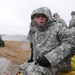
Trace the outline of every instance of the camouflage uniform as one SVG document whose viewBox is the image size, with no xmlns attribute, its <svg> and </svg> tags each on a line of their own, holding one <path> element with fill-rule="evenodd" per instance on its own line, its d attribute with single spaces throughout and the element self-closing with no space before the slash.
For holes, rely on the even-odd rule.
<svg viewBox="0 0 75 75">
<path fill-rule="evenodd" d="M 56 19 L 56 22 L 61 23 L 63 23 L 61 24 L 65 27 L 67 27 L 67 25 L 65 21 L 61 18 L 60 17 Z"/>
<path fill-rule="evenodd" d="M 63 23 L 62 24 L 63 27 L 67 27 L 67 25 L 65 21 L 61 18 L 60 17 L 58 13 L 54 13 L 53 16 L 55 21 L 59 23 Z M 57 16 L 57 18 L 54 17 Z"/>
<path fill-rule="evenodd" d="M 69 26 L 69 28 L 75 27 L 75 15 L 74 15 L 71 20 Z"/>
<path fill-rule="evenodd" d="M 28 36 L 29 41 L 33 43 L 33 60 L 35 61 L 30 63 L 26 62 L 20 66 L 20 70 L 22 71 L 24 75 L 57 75 L 55 74 L 60 75 L 60 72 L 64 72 L 70 70 L 71 68 L 70 60 L 71 58 L 71 51 L 70 51 L 73 46 L 74 46 L 73 33 L 73 28 L 72 30 L 64 29 L 62 25 L 62 24 L 54 22 L 52 17 L 51 12 L 48 8 L 44 7 L 40 8 L 39 8 L 35 10 L 34 10 L 31 16 L 31 21 L 32 19 L 30 30 Z M 35 20 L 35 15 L 39 13 L 44 14 L 48 17 L 48 20 L 46 24 L 42 27 L 41 27 L 38 25 L 37 24 Z M 44 56 L 47 58 L 51 65 L 51 67 L 44 67 L 37 65 L 34 64 L 36 60 L 37 59 L 43 56 Z"/>
</svg>

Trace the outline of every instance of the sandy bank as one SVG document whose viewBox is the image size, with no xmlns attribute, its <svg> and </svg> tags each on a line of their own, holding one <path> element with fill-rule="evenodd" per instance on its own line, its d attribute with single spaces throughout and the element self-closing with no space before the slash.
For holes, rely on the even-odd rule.
<svg viewBox="0 0 75 75">
<path fill-rule="evenodd" d="M 30 56 L 30 51 L 29 42 L 25 42 L 15 41 L 5 41 L 5 47 L 0 47 L 0 56 L 1 58 L 5 58 L 11 61 L 8 67 L 6 73 L 5 71 L 5 75 L 13 75 L 13 71 L 15 73 L 17 69 L 19 66 L 20 65 L 26 61 Z M 25 47 L 25 45 L 26 45 L 26 46 Z M 27 48 L 26 49 L 26 47 L 27 47 Z"/>
</svg>

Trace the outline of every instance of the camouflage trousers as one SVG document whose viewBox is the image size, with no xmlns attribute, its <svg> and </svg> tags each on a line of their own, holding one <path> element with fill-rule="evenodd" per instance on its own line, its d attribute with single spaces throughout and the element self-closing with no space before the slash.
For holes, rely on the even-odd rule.
<svg viewBox="0 0 75 75">
<path fill-rule="evenodd" d="M 54 67 L 55 68 L 49 68 L 48 66 L 48 68 L 37 65 L 34 64 L 34 62 L 30 63 L 25 62 L 25 63 L 20 66 L 20 70 L 23 74 L 24 75 L 60 75 L 60 70 Z"/>
</svg>

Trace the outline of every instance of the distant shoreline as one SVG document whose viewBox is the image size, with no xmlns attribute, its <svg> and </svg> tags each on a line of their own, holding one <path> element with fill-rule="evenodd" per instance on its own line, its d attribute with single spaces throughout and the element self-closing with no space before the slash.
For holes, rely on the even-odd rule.
<svg viewBox="0 0 75 75">
<path fill-rule="evenodd" d="M 9 41 L 27 41 L 27 36 L 21 35 L 2 35 L 2 38 L 5 42 L 6 40 Z"/>
</svg>

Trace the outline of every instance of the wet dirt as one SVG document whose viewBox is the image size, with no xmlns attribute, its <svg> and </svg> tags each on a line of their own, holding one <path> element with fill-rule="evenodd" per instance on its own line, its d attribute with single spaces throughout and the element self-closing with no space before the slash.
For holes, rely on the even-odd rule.
<svg viewBox="0 0 75 75">
<path fill-rule="evenodd" d="M 5 47 L 0 47 L 0 75 L 15 75 L 18 70 L 19 66 L 25 62 L 25 61 L 29 59 L 30 55 L 30 49 L 29 44 L 31 44 L 27 41 L 23 42 L 19 41 L 4 41 L 5 43 Z M 26 45 L 26 46 L 25 47 L 25 45 Z M 26 49 L 26 47 L 27 47 L 27 48 Z M 2 66 L 1 67 L 1 65 L 2 65 Z"/>
</svg>

